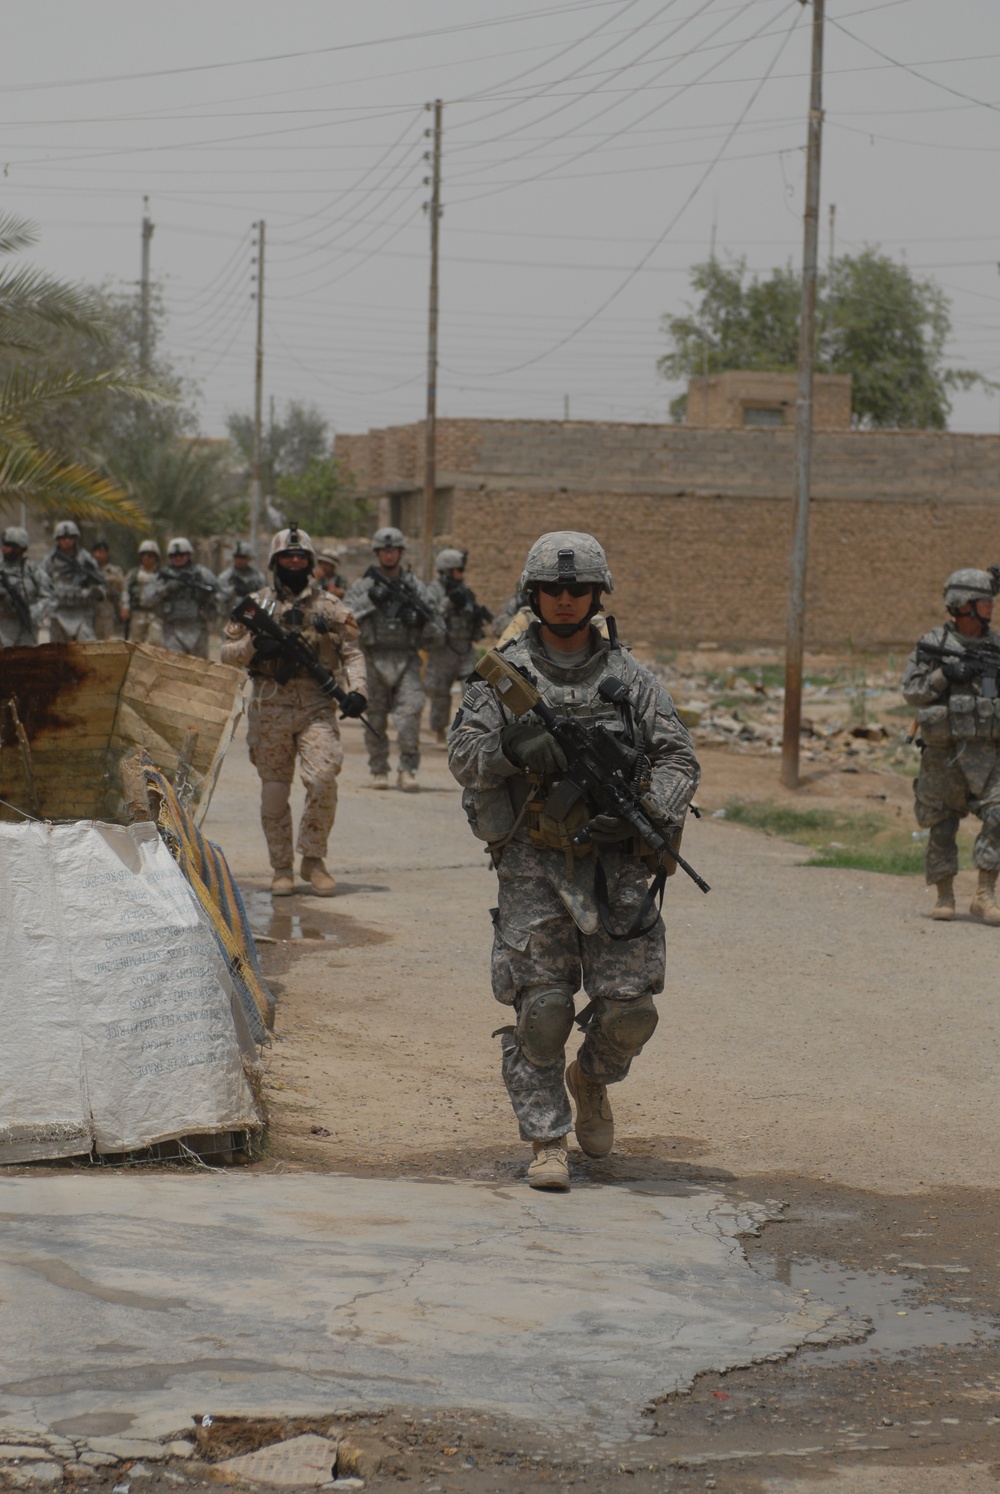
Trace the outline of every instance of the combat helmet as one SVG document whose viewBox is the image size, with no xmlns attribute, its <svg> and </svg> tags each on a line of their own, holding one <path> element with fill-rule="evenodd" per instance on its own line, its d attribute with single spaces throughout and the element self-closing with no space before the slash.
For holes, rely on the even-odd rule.
<svg viewBox="0 0 1000 1494">
<path fill-rule="evenodd" d="M 234 545 L 232 553 L 232 558 L 253 558 L 253 549 L 249 542 L 244 540 L 237 540 Z"/>
<path fill-rule="evenodd" d="M 140 556 L 146 553 L 152 553 L 158 560 L 161 556 L 161 551 L 158 544 L 155 540 L 149 539 L 144 541 L 139 545 L 137 554 Z"/>
<path fill-rule="evenodd" d="M 190 541 L 184 537 L 177 537 L 170 540 L 167 549 L 167 553 L 168 557 L 183 554 L 193 556 L 194 552 L 194 548 Z"/>
<path fill-rule="evenodd" d="M 436 570 L 439 572 L 465 568 L 466 560 L 466 552 L 452 547 L 442 549 L 436 557 L 435 564 Z"/>
<path fill-rule="evenodd" d="M 310 560 L 310 566 L 315 563 L 316 553 L 312 538 L 294 523 L 276 533 L 272 538 L 267 567 L 272 568 L 280 555 L 293 553 L 306 554 Z"/>
<path fill-rule="evenodd" d="M 68 537 L 78 539 L 82 536 L 80 530 L 74 521 L 70 520 L 63 520 L 56 524 L 54 531 L 54 539 L 57 540 Z"/>
<path fill-rule="evenodd" d="M 554 531 L 541 536 L 530 548 L 519 582 L 519 591 L 524 591 L 541 582 L 591 583 L 610 593 L 613 589 L 613 581 L 603 547 L 592 535 L 576 531 Z"/>
<path fill-rule="evenodd" d="M 30 540 L 27 530 L 19 526 L 11 526 L 4 529 L 0 538 L 0 542 L 4 545 L 16 546 L 25 551 L 29 546 Z"/>
<path fill-rule="evenodd" d="M 406 549 L 406 540 L 401 530 L 394 526 L 383 526 L 375 531 L 371 543 L 372 552 L 377 552 L 383 549 L 390 548 Z"/>
<path fill-rule="evenodd" d="M 954 571 L 946 580 L 943 595 L 945 604 L 949 612 L 953 614 L 966 604 L 981 600 L 993 600 L 997 590 L 994 578 L 988 571 L 970 567 L 964 567 Z"/>
</svg>

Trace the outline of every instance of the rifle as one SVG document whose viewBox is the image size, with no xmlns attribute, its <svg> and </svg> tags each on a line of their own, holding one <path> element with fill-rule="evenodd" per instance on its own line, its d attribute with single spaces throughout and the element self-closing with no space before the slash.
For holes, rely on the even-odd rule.
<svg viewBox="0 0 1000 1494">
<path fill-rule="evenodd" d="M 590 728 L 554 714 L 526 672 L 504 658 L 497 650 L 490 650 L 478 663 L 475 670 L 495 691 L 505 706 L 517 717 L 532 709 L 562 748 L 567 760 L 566 779 L 603 812 L 615 816 L 629 824 L 637 836 L 658 854 L 668 856 L 707 894 L 710 886 L 671 845 L 667 835 L 677 826 L 666 825 L 667 836 L 650 819 L 636 784 L 648 766 L 642 754 L 630 749 L 600 721 Z M 598 692 L 604 701 L 621 706 L 628 704 L 628 688 L 621 680 L 609 675 L 599 683 Z M 574 844 L 584 845 L 591 839 L 588 825 L 574 837 Z"/>
<path fill-rule="evenodd" d="M 471 616 L 474 638 L 481 638 L 485 632 L 486 625 L 493 622 L 494 615 L 485 605 L 477 603 L 474 592 L 465 584 L 452 577 L 446 577 L 444 584 L 447 595 L 456 614 L 467 614 Z"/>
<path fill-rule="evenodd" d="M 99 585 L 106 596 L 107 589 L 100 571 L 95 562 L 93 571 L 81 561 L 77 555 L 71 555 L 63 551 L 56 551 L 55 555 L 65 566 L 69 566 L 77 579 L 89 588 Z"/>
<path fill-rule="evenodd" d="M 206 598 L 214 596 L 216 589 L 214 584 L 200 579 L 190 567 L 160 568 L 158 572 L 159 578 L 165 581 L 176 580 L 193 592 L 200 593 Z"/>
<path fill-rule="evenodd" d="M 0 568 L 0 582 L 7 594 L 14 611 L 22 627 L 34 637 L 35 628 L 26 594 L 12 581 L 3 568 Z"/>
<path fill-rule="evenodd" d="M 917 647 L 917 657 L 920 662 L 952 661 L 974 666 L 975 673 L 981 680 L 981 690 L 983 698 L 992 699 L 998 698 L 998 678 L 1000 674 L 1000 647 L 970 639 L 973 647 L 961 650 L 948 649 L 936 645 L 920 643 Z"/>
<path fill-rule="evenodd" d="M 280 644 L 282 659 L 292 669 L 302 669 L 314 679 L 325 697 L 342 705 L 350 693 L 340 686 L 331 672 L 320 663 L 313 651 L 298 632 L 285 629 L 276 621 L 268 607 L 248 596 L 239 602 L 230 615 L 233 620 L 243 625 L 255 637 L 269 637 Z M 374 728 L 363 714 L 358 717 L 372 735 L 382 741 L 383 735 Z"/>
<path fill-rule="evenodd" d="M 385 610 L 389 618 L 401 620 L 407 626 L 424 625 L 433 619 L 435 610 L 417 594 L 404 585 L 401 579 L 389 577 L 379 567 L 371 566 L 363 573 L 374 582 L 369 592 L 370 599 L 376 608 L 381 608 L 387 603 Z"/>
</svg>

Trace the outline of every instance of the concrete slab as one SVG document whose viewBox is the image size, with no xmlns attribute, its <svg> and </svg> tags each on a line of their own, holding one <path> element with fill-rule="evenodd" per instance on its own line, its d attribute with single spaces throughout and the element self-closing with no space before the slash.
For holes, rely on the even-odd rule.
<svg viewBox="0 0 1000 1494">
<path fill-rule="evenodd" d="M 764 1207 L 739 1212 L 708 1188 L 666 1195 L 590 1186 L 559 1197 L 475 1183 L 366 1180 L 310 1175 L 92 1176 L 6 1179 L 0 1185 L 5 1346 L 0 1378 L 0 1437 L 37 1425 L 73 1437 L 162 1436 L 206 1412 L 323 1414 L 356 1407 L 476 1408 L 569 1426 L 611 1441 L 636 1429 L 642 1405 L 658 1394 L 688 1386 L 697 1374 L 787 1354 L 803 1342 L 826 1342 L 845 1327 L 836 1310 L 750 1272 L 736 1236 L 767 1216 Z"/>
</svg>

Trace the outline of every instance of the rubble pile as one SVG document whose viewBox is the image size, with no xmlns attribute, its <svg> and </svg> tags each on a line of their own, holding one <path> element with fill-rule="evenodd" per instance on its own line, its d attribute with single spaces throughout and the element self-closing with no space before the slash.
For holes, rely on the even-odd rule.
<svg viewBox="0 0 1000 1494">
<path fill-rule="evenodd" d="M 899 689 L 903 660 L 893 656 L 860 662 L 855 658 L 811 660 L 803 683 L 802 758 L 848 772 L 859 770 L 894 772 L 910 776 L 917 770 L 917 752 L 910 740 L 913 713 L 905 706 Z M 760 756 L 780 756 L 784 695 L 781 661 L 774 651 L 721 655 L 701 650 L 679 655 L 672 662 L 650 661 L 646 667 L 668 687 L 697 746 L 723 747 L 734 752 Z"/>
</svg>

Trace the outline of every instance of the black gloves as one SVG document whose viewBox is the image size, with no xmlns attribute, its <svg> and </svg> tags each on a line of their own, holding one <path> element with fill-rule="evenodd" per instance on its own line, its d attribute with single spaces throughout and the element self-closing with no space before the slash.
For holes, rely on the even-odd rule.
<svg viewBox="0 0 1000 1494">
<path fill-rule="evenodd" d="M 262 634 L 254 639 L 254 653 L 256 658 L 260 660 L 274 660 L 282 654 L 282 645 L 280 641 Z"/>
<path fill-rule="evenodd" d="M 945 678 L 952 684 L 968 683 L 980 672 L 974 662 L 960 658 L 944 660 L 940 667 Z"/>
<path fill-rule="evenodd" d="M 357 718 L 366 710 L 367 700 L 363 694 L 357 691 L 350 691 L 340 704 L 340 712 L 343 717 L 350 718 Z"/>
<path fill-rule="evenodd" d="M 500 742 L 502 751 L 509 760 L 528 771 L 544 774 L 564 771 L 568 764 L 563 750 L 555 738 L 542 724 L 534 721 L 517 720 L 502 728 Z"/>
</svg>

